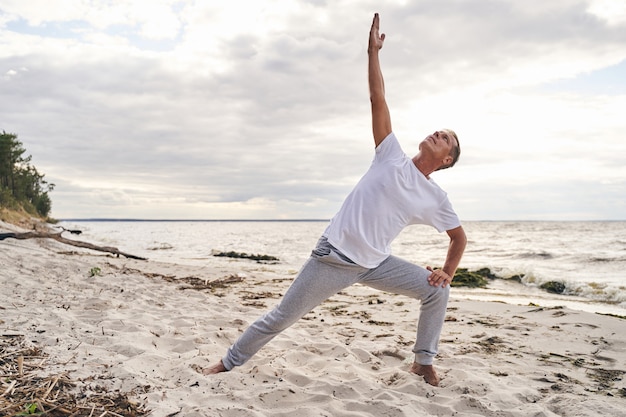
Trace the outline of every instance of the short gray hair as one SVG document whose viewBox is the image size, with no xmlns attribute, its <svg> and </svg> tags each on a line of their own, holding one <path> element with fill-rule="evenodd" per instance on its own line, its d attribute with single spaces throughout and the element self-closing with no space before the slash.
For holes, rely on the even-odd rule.
<svg viewBox="0 0 626 417">
<path fill-rule="evenodd" d="M 454 166 L 458 160 L 460 156 L 461 152 L 460 143 L 457 135 L 453 130 L 449 129 L 443 129 L 443 131 L 451 135 L 456 141 L 456 145 L 452 147 L 452 148 L 449 155 L 452 157 L 452 162 L 449 164 L 441 167 L 436 170 L 438 170 L 450 168 Z"/>
</svg>

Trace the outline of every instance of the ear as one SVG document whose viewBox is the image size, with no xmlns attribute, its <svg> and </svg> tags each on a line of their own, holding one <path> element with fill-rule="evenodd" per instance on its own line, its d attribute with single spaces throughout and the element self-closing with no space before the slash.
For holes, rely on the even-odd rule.
<svg viewBox="0 0 626 417">
<path fill-rule="evenodd" d="M 453 160 L 452 156 L 448 155 L 442 160 L 442 166 L 446 166 L 450 165 L 453 161 Z"/>
</svg>

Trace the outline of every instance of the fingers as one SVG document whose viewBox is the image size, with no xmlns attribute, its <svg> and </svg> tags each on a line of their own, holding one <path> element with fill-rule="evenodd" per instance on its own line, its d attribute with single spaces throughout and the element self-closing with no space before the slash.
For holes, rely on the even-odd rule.
<svg viewBox="0 0 626 417">
<path fill-rule="evenodd" d="M 378 33 L 379 29 L 379 16 L 376 12 L 373 19 L 371 31 L 377 33 Z M 384 38 L 385 35 L 383 34 L 382 33 L 381 38 Z"/>
<path fill-rule="evenodd" d="M 378 50 L 382 48 L 385 38 L 385 34 L 379 34 L 379 14 L 375 13 L 372 23 L 370 34 L 370 46 L 375 46 Z"/>
<path fill-rule="evenodd" d="M 440 269 L 433 269 L 429 266 L 427 266 L 426 269 L 431 272 L 430 276 L 428 277 L 428 281 L 431 286 L 440 286 L 444 288 L 451 283 L 452 279 L 447 273 Z"/>
<path fill-rule="evenodd" d="M 372 33 L 376 33 L 377 35 L 379 28 L 379 19 L 378 14 L 377 12 L 374 16 L 370 32 Z"/>
<path fill-rule="evenodd" d="M 370 31 L 368 49 L 368 53 L 374 51 L 378 51 L 383 47 L 383 43 L 385 38 L 384 34 L 380 35 L 378 28 L 377 20 L 375 20 Z"/>
</svg>

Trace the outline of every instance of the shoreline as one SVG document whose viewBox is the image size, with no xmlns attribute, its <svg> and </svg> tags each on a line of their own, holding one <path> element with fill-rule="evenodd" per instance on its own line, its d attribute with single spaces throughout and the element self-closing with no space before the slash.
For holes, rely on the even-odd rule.
<svg viewBox="0 0 626 417">
<path fill-rule="evenodd" d="M 247 364 L 226 374 L 205 377 L 191 369 L 214 362 L 249 323 L 272 307 L 291 282 L 258 264 L 238 262 L 204 266 L 184 265 L 118 258 L 68 247 L 46 239 L 8 240 L 0 242 L 1 334 L 21 334 L 30 345 L 42 348 L 56 365 L 35 372 L 65 372 L 89 393 L 99 385 L 112 392 L 118 390 L 152 411 L 150 416 L 287 416 L 297 412 L 297 416 L 400 416 L 427 415 L 492 416 L 620 415 L 626 407 L 626 320 L 560 307 L 518 305 L 451 298 L 435 365 L 441 377 L 441 386 L 436 389 L 409 372 L 419 302 L 356 285 L 331 298 L 271 342 Z M 0 386 L 0 395 L 8 388 L 6 375 Z M 13 227 L 0 223 L 0 230 Z"/>
<path fill-rule="evenodd" d="M 610 253 L 600 248 L 588 250 L 565 239 L 558 244 L 551 240 L 553 229 L 545 226 L 522 227 L 518 224 L 512 228 L 501 222 L 490 222 L 493 226 L 484 227 L 485 221 L 474 230 L 469 226 L 468 233 L 476 238 L 460 266 L 473 271 L 488 269 L 500 279 L 488 279 L 488 289 L 475 291 L 477 298 L 484 299 L 495 292 L 504 297 L 518 298 L 522 295 L 528 295 L 528 302 L 540 303 L 551 298 L 575 309 L 626 316 L 626 288 L 623 284 L 623 267 L 626 257 L 620 255 L 618 244 Z M 304 262 L 326 223 L 293 223 L 284 227 L 283 223 L 251 222 L 221 222 L 199 226 L 185 222 L 165 227 L 162 222 L 151 225 L 127 223 L 123 226 L 112 223 L 69 224 L 65 227 L 83 229 L 85 238 L 125 248 L 132 253 L 157 261 L 189 264 L 199 266 L 220 262 L 211 253 L 230 251 L 267 254 L 280 257 L 280 264 L 269 266 L 278 273 L 295 274 Z M 439 255 L 445 252 L 445 241 L 438 233 L 423 229 L 414 229 L 400 235 L 392 250 L 395 255 L 414 263 L 437 265 L 441 260 Z M 554 294 L 539 287 L 550 284 L 555 290 L 560 286 L 564 294 Z M 588 239 L 607 243 L 610 239 L 603 232 L 601 236 L 593 235 Z M 551 243 L 528 247 L 529 239 L 547 240 Z M 590 226 L 586 223 L 575 231 L 584 235 Z M 205 234 L 206 239 L 197 239 L 199 233 Z M 524 286 L 516 286 L 514 281 L 520 281 Z M 593 270 L 596 274 L 588 274 L 584 272 Z M 505 285 L 508 277 L 514 280 Z M 626 222 L 620 222 L 621 227 L 626 227 Z M 429 248 L 420 251 L 412 248 Z M 127 230 L 128 235 L 120 231 Z"/>
</svg>

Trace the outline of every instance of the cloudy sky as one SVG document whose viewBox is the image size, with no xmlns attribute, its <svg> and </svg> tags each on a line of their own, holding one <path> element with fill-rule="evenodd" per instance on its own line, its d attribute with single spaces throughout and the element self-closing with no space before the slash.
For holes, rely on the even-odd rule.
<svg viewBox="0 0 626 417">
<path fill-rule="evenodd" d="M 626 3 L 622 0 L 394 0 L 234 0 L 224 1 L 178 0 L 0 0 L 0 130 L 17 134 L 38 170 L 57 186 L 51 194 L 54 218 L 247 219 L 330 219 L 373 158 L 366 70 L 368 33 L 374 11 L 381 14 L 381 30 L 387 36 L 381 57 L 393 127 L 406 153 L 413 157 L 422 138 L 436 130 L 450 127 L 458 133 L 463 150 L 458 166 L 432 176 L 447 192 L 462 220 L 575 220 L 626 219 Z"/>
</svg>

